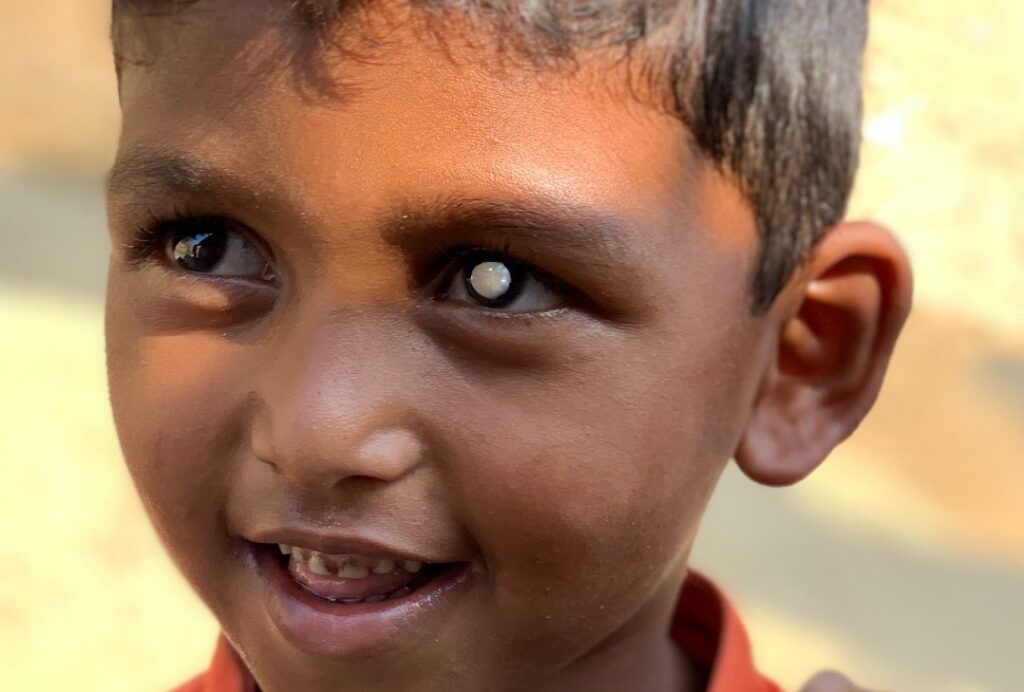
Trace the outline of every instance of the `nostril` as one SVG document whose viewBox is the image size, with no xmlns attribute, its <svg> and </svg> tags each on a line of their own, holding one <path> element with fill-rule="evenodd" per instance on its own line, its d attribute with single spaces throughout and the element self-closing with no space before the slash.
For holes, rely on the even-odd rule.
<svg viewBox="0 0 1024 692">
<path fill-rule="evenodd" d="M 280 476 L 282 473 L 281 469 L 271 460 L 257 454 L 255 457 L 260 463 L 264 464 L 270 468 L 272 472 Z"/>
<path fill-rule="evenodd" d="M 417 436 L 410 431 L 400 430 L 379 430 L 369 436 L 360 448 L 360 453 L 368 457 L 393 458 L 400 458 L 415 461 L 422 455 L 424 448 L 423 444 Z"/>
<path fill-rule="evenodd" d="M 411 431 L 402 429 L 376 430 L 355 450 L 356 462 L 361 468 L 361 475 L 390 480 L 396 479 L 419 465 L 425 452 L 425 446 L 418 436 Z"/>
</svg>

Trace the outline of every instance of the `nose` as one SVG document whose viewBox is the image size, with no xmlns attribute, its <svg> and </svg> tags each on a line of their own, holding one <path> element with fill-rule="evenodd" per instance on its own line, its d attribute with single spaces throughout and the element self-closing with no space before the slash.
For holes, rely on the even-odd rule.
<svg viewBox="0 0 1024 692">
<path fill-rule="evenodd" d="M 388 483 L 402 479 L 422 464 L 429 451 L 414 404 L 416 391 L 408 384 L 416 379 L 408 370 L 413 360 L 402 346 L 409 341 L 391 332 L 388 325 L 361 325 L 333 318 L 302 328 L 289 328 L 268 343 L 254 395 L 257 404 L 251 418 L 251 445 L 254 456 L 296 486 L 311 490 L 331 489 L 355 477 Z"/>
</svg>

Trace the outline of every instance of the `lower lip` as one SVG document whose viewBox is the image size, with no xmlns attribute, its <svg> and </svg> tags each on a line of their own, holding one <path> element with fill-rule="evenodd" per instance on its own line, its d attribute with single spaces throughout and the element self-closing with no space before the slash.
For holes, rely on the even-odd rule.
<svg viewBox="0 0 1024 692">
<path fill-rule="evenodd" d="M 405 596 L 376 603 L 344 604 L 330 602 L 309 592 L 294 580 L 283 563 L 275 557 L 272 550 L 256 549 L 254 553 L 263 586 L 267 593 L 264 603 L 269 617 L 280 632 L 293 646 L 309 654 L 336 657 L 364 657 L 379 653 L 394 645 L 400 637 L 406 638 L 417 632 L 435 632 L 437 628 L 430 626 L 429 620 L 453 605 L 459 592 L 464 591 L 473 580 L 474 572 L 470 563 L 454 566 Z"/>
</svg>

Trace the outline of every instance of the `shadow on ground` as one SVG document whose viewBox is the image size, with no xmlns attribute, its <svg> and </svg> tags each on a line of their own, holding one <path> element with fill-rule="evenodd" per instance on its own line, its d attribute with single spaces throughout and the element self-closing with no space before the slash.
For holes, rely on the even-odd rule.
<svg viewBox="0 0 1024 692">
<path fill-rule="evenodd" d="M 1024 690 L 1024 670 L 1007 658 L 1024 651 L 1024 572 L 1009 566 L 936 554 L 842 530 L 802 510 L 787 496 L 794 491 L 757 487 L 730 466 L 708 512 L 694 554 L 694 564 L 730 584 L 737 599 L 762 603 L 823 628 L 839 628 L 848 641 L 877 661 L 897 679 L 932 682 L 928 689 L 948 689 L 951 682 L 967 680 L 994 690 Z M 865 510 L 886 514 L 887 508 L 864 498 Z"/>
</svg>

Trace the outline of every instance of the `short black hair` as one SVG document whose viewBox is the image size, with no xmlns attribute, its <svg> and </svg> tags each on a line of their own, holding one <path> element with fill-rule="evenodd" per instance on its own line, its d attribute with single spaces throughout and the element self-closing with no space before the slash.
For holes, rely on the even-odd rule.
<svg viewBox="0 0 1024 692">
<path fill-rule="evenodd" d="M 568 57 L 581 47 L 622 46 L 652 60 L 649 73 L 657 78 L 672 110 L 688 129 L 698 151 L 719 166 L 739 186 L 755 213 L 759 238 L 759 258 L 752 285 L 755 311 L 767 310 L 790 276 L 822 236 L 843 217 L 857 170 L 861 119 L 861 70 L 868 25 L 868 0 L 408 0 L 426 13 L 458 11 L 519 31 L 537 56 Z M 352 8 L 372 5 L 375 0 L 280 0 L 289 4 L 297 19 L 314 30 L 326 30 L 342 22 Z M 197 0 L 112 0 L 115 54 L 120 60 L 121 18 L 127 13 L 170 13 Z"/>
</svg>

